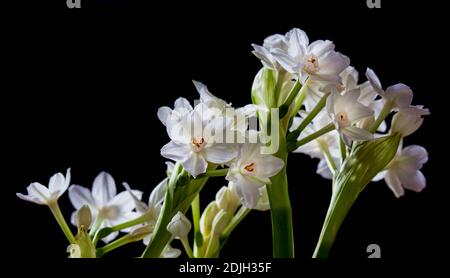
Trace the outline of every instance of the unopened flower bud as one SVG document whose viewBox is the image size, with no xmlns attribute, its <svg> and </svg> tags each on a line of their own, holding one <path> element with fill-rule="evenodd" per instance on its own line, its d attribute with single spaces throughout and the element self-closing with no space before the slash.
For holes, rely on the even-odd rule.
<svg viewBox="0 0 450 278">
<path fill-rule="evenodd" d="M 216 202 L 211 202 L 206 208 L 203 213 L 200 219 L 200 229 L 201 233 L 205 236 L 207 236 L 211 233 L 212 225 L 214 218 L 218 212 L 219 210 L 216 204 Z"/>
<path fill-rule="evenodd" d="M 77 224 L 78 229 L 83 229 L 87 230 L 91 224 L 92 218 L 91 212 L 88 205 L 83 205 L 78 211 L 76 216 Z"/>
<path fill-rule="evenodd" d="M 232 216 L 231 214 L 222 209 L 222 210 L 219 211 L 215 217 L 213 223 L 212 222 L 212 227 L 214 234 L 219 235 L 223 232 L 223 230 L 227 227 L 231 220 Z"/>
<path fill-rule="evenodd" d="M 185 238 L 188 234 L 192 226 L 190 222 L 182 212 L 178 212 L 172 219 L 168 225 L 167 224 L 167 229 L 174 237 L 179 239 L 181 238 Z"/>
</svg>

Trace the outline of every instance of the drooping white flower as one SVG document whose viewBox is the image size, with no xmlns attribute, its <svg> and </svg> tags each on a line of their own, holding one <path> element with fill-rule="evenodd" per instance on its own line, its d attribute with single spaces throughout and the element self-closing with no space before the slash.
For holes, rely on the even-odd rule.
<svg viewBox="0 0 450 278">
<path fill-rule="evenodd" d="M 251 209 L 255 208 L 260 197 L 260 193 L 259 189 L 266 184 L 271 183 L 269 178 L 275 175 L 284 167 L 284 163 L 281 159 L 271 155 L 261 154 L 261 144 L 239 144 L 238 156 L 231 164 L 226 179 L 235 183 L 237 187 L 237 192 L 241 199 L 242 205 Z"/>
<path fill-rule="evenodd" d="M 426 185 L 426 180 L 423 174 L 420 170 L 424 164 L 428 161 L 428 154 L 425 148 L 417 145 L 412 145 L 403 149 L 399 146 L 399 151 L 383 172 L 378 175 L 378 179 L 384 177 L 385 182 L 397 198 L 404 195 L 404 189 L 406 189 L 418 192 L 422 191 Z"/>
<path fill-rule="evenodd" d="M 62 173 L 58 173 L 52 176 L 50 179 L 47 187 L 37 182 L 31 183 L 27 188 L 27 195 L 20 193 L 16 193 L 16 196 L 23 200 L 31 202 L 42 205 L 47 205 L 53 202 L 56 202 L 61 195 L 66 191 L 70 183 L 71 177 L 70 167 L 67 171 L 65 177 Z"/>
<path fill-rule="evenodd" d="M 227 118 L 217 117 L 211 120 L 207 112 L 208 107 L 201 103 L 183 119 L 179 129 L 173 130 L 169 134 L 171 141 L 161 149 L 161 155 L 167 158 L 181 163 L 184 169 L 194 177 L 205 172 L 209 162 L 220 164 L 226 163 L 234 158 L 237 152 L 233 145 L 225 143 L 225 137 L 229 128 L 231 123 Z"/>
<path fill-rule="evenodd" d="M 373 115 L 373 111 L 367 107 L 358 102 L 358 99 L 360 95 L 360 91 L 357 88 L 342 95 L 339 93 L 335 93 L 331 94 L 326 103 L 326 109 L 338 132 L 341 133 L 346 144 L 349 145 L 351 140 L 359 141 L 370 140 L 373 136 L 370 132 L 364 129 L 354 126 L 355 123 L 365 118 Z"/>
<path fill-rule="evenodd" d="M 84 205 L 88 205 L 92 214 L 93 222 L 98 224 L 100 229 L 104 227 L 111 227 L 135 218 L 139 215 L 135 212 L 134 213 L 135 204 L 131 195 L 126 191 L 117 194 L 115 181 L 111 175 L 105 172 L 101 172 L 95 179 L 91 191 L 87 188 L 77 185 L 72 185 L 69 189 L 69 198 L 73 206 L 78 210 Z M 108 242 L 114 239 L 118 234 L 118 232 L 114 232 L 102 239 L 104 242 Z M 76 216 L 77 210 L 72 215 L 71 221 L 73 225 L 76 225 Z M 133 189 L 133 194 L 140 197 L 142 196 L 142 192 Z M 128 231 L 131 229 L 125 229 L 122 231 Z"/>
<path fill-rule="evenodd" d="M 166 106 L 160 107 L 158 110 L 157 115 L 159 119 L 166 128 L 169 135 L 172 131 L 172 129 L 179 129 L 180 124 L 187 114 L 191 112 L 193 109 L 188 100 L 184 98 L 180 97 L 175 101 L 174 106 L 174 110 Z"/>
<path fill-rule="evenodd" d="M 396 133 L 400 133 L 404 137 L 408 136 L 414 132 L 422 125 L 423 121 L 423 116 L 429 114 L 429 110 L 422 107 L 424 106 L 415 106 L 414 109 L 407 109 L 401 110 L 393 116 L 392 121 L 390 133 L 392 134 Z"/>
<path fill-rule="evenodd" d="M 265 39 L 262 46 L 254 44 L 251 45 L 254 49 L 253 54 L 260 59 L 263 65 L 268 68 L 276 70 L 279 70 L 281 67 L 274 56 L 270 53 L 275 49 L 279 49 L 287 51 L 288 47 L 288 43 L 285 36 L 280 34 L 276 34 L 270 36 Z"/>
<path fill-rule="evenodd" d="M 394 85 L 390 86 L 385 90 L 383 90 L 381 83 L 374 71 L 369 68 L 367 68 L 366 72 L 366 76 L 370 84 L 377 93 L 377 94 L 381 96 L 385 102 L 389 102 L 392 106 L 392 110 L 398 111 L 399 110 L 410 108 L 412 101 L 413 97 L 413 93 L 411 89 L 406 85 L 401 83 Z"/>
<path fill-rule="evenodd" d="M 167 230 L 171 233 L 174 238 L 178 239 L 182 239 L 186 238 L 188 234 L 192 227 L 192 225 L 188 218 L 181 212 L 179 210 L 173 217 L 167 226 Z"/>
<path fill-rule="evenodd" d="M 350 64 L 349 58 L 334 50 L 334 44 L 330 41 L 318 40 L 310 44 L 306 33 L 299 29 L 295 28 L 286 33 L 286 39 L 288 43 L 288 49 L 274 48 L 271 53 L 282 67 L 291 73 L 298 74 L 302 84 L 304 84 L 307 78 L 324 82 L 337 84 L 341 82 L 339 74 Z"/>
</svg>

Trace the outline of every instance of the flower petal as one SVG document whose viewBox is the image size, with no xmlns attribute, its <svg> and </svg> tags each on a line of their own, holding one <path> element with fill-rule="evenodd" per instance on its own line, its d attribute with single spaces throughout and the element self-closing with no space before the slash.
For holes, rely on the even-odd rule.
<svg viewBox="0 0 450 278">
<path fill-rule="evenodd" d="M 59 196 L 66 191 L 67 187 L 66 188 L 66 183 L 64 175 L 61 173 L 57 173 L 50 178 L 49 183 L 49 188 L 50 194 L 55 194 L 56 192 L 58 197 Z"/>
<path fill-rule="evenodd" d="M 92 194 L 97 206 L 101 207 L 107 204 L 116 194 L 116 186 L 115 182 L 113 178 L 109 173 L 105 172 L 101 172 L 95 179 L 93 184 L 92 193 Z"/>
<path fill-rule="evenodd" d="M 111 199 L 107 204 L 107 206 L 116 206 L 120 211 L 120 215 L 121 215 L 134 209 L 135 207 L 135 203 L 131 194 L 127 191 L 123 191 L 118 194 Z M 138 190 L 132 190 L 131 192 L 139 199 L 143 198 L 142 197 L 142 192 Z"/>
<path fill-rule="evenodd" d="M 284 164 L 283 160 L 277 157 L 270 155 L 263 155 L 255 161 L 255 165 L 254 166 L 255 172 L 254 172 L 256 176 L 264 178 L 268 178 L 273 176 L 277 174 L 284 166 Z"/>
<path fill-rule="evenodd" d="M 381 83 L 379 79 L 373 70 L 369 68 L 367 68 L 366 72 L 366 76 L 368 80 L 374 89 L 379 95 L 383 96 L 384 94 Z"/>
<path fill-rule="evenodd" d="M 356 141 L 365 141 L 373 139 L 373 134 L 368 131 L 364 129 L 353 126 L 348 126 L 348 127 L 341 129 L 342 133 L 349 137 L 349 139 Z"/>
<path fill-rule="evenodd" d="M 160 152 L 163 157 L 179 162 L 184 161 L 188 155 L 191 151 L 187 145 L 185 144 L 180 144 L 173 142 L 175 141 L 170 141 L 170 142 L 163 146 Z"/>
<path fill-rule="evenodd" d="M 206 148 L 204 152 L 206 160 L 210 162 L 218 164 L 222 164 L 227 162 L 231 160 L 237 156 L 237 150 L 235 146 L 236 145 L 223 143 L 217 143 L 211 145 Z"/>
<path fill-rule="evenodd" d="M 397 198 L 398 198 L 404 195 L 404 190 L 401 184 L 400 180 L 396 174 L 391 171 L 387 171 L 385 178 L 385 181 L 388 186 L 392 191 Z"/>
<path fill-rule="evenodd" d="M 260 198 L 260 193 L 259 189 L 262 185 L 258 183 L 251 179 L 247 178 L 242 175 L 239 174 L 235 176 L 236 178 L 236 186 L 237 194 L 239 195 L 242 205 L 247 208 L 252 209 L 256 208 L 259 200 Z"/>
<path fill-rule="evenodd" d="M 208 165 L 205 159 L 201 154 L 193 152 L 191 152 L 186 158 L 185 160 L 181 162 L 182 165 L 185 170 L 191 174 L 194 178 L 198 176 L 198 175 L 206 172 L 207 166 Z"/>
<path fill-rule="evenodd" d="M 89 208 L 96 207 L 96 205 L 94 199 L 89 189 L 86 188 L 78 185 L 72 185 L 69 189 L 69 198 L 71 202 L 75 209 L 79 209 L 84 205 L 88 205 L 91 207 Z"/>
</svg>

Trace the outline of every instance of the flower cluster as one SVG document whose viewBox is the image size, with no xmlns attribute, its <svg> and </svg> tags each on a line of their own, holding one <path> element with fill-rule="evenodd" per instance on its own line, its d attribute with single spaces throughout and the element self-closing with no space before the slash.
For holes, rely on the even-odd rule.
<svg viewBox="0 0 450 278">
<path fill-rule="evenodd" d="M 169 140 L 161 149 L 161 156 L 168 159 L 166 176 L 151 192 L 148 202 L 141 201 L 143 193 L 123 183 L 124 190 L 118 194 L 115 181 L 109 173 L 102 172 L 94 179 L 92 190 L 79 185 L 70 185 L 71 175 L 70 168 L 65 176 L 59 173 L 51 177 L 48 187 L 34 182 L 27 188 L 28 194 L 16 193 L 19 198 L 49 207 L 69 242 L 70 257 L 99 257 L 130 242 L 142 241 L 146 246 L 142 257 L 178 257 L 182 251 L 171 246 L 172 239 L 180 240 L 188 257 L 218 257 L 222 248 L 237 225 L 253 210 L 270 211 L 272 221 L 274 257 L 294 257 L 293 229 L 288 187 L 287 163 L 290 152 L 303 153 L 318 159 L 317 174 L 332 181 L 332 201 L 313 257 L 326 257 L 343 219 L 361 191 L 372 181 L 384 180 L 396 197 L 404 196 L 405 189 L 421 192 L 427 183 L 421 169 L 429 157 L 425 148 L 415 145 L 403 147 L 403 139 L 413 133 L 422 125 L 424 116 L 430 114 L 429 110 L 420 105 L 413 105 L 413 91 L 403 83 L 384 88 L 374 71 L 368 68 L 365 73 L 367 81 L 360 82 L 357 70 L 350 65 L 350 59 L 336 50 L 333 42 L 326 40 L 310 41 L 305 32 L 295 28 L 283 35 L 278 34 L 267 37 L 261 45 L 253 44 L 253 54 L 261 60 L 263 66 L 255 77 L 251 92 L 252 103 L 238 108 L 213 95 L 203 83 L 193 81 L 200 98 L 192 105 L 187 99 L 179 97 L 172 108 L 164 106 L 158 110 L 157 116 L 166 129 Z M 200 206 L 200 193 L 210 177 L 222 177 L 229 183 L 219 189 L 215 197 L 201 213 Z M 76 236 L 67 224 L 58 206 L 58 198 L 68 189 L 70 201 L 75 209 L 70 220 L 77 230 Z M 192 221 L 184 215 L 192 209 Z M 193 229 L 193 246 L 188 240 Z M 297 173 L 301 167 L 293 165 Z M 105 243 L 98 247 L 100 240 Z"/>
</svg>

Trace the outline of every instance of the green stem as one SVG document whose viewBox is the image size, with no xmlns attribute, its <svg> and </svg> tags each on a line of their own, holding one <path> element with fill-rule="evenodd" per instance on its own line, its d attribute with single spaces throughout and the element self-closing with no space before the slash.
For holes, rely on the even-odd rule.
<svg viewBox="0 0 450 278">
<path fill-rule="evenodd" d="M 280 107 L 280 119 L 284 117 L 287 113 L 293 101 L 298 94 L 300 90 L 302 87 L 301 83 L 297 80 L 292 88 L 289 93 L 285 101 Z"/>
<path fill-rule="evenodd" d="M 392 105 L 391 102 L 386 102 L 380 113 L 378 117 L 368 130 L 372 133 L 374 133 L 376 132 L 378 128 L 385 119 L 388 116 L 392 109 Z"/>
<path fill-rule="evenodd" d="M 306 96 L 308 88 L 309 78 L 308 79 L 302 87 L 299 93 L 294 101 L 294 105 L 292 110 L 290 112 L 290 117 L 292 117 L 296 115 L 298 111 L 302 106 L 304 101 L 306 98 Z"/>
<path fill-rule="evenodd" d="M 193 201 L 192 202 L 191 206 L 193 222 L 194 230 L 194 254 L 197 255 L 198 253 L 198 249 L 201 245 L 201 241 L 200 237 L 202 236 L 200 230 L 200 194 L 197 194 Z"/>
<path fill-rule="evenodd" d="M 350 193 L 350 191 L 356 191 L 355 187 L 347 186 L 342 186 L 338 192 L 333 192 L 332 199 L 329 206 L 324 224 L 321 231 L 320 237 L 314 252 L 313 257 L 316 258 L 327 258 L 330 250 L 335 240 L 338 231 L 346 216 L 353 204 L 357 197 L 359 192 Z M 334 185 L 333 188 L 337 188 Z"/>
<path fill-rule="evenodd" d="M 199 175 L 196 179 L 199 179 L 207 177 L 219 177 L 226 176 L 228 172 L 229 169 L 228 168 L 224 168 L 222 169 L 208 170 L 204 173 Z"/>
<path fill-rule="evenodd" d="M 97 249 L 97 257 L 100 257 L 109 252 L 133 241 L 132 239 L 131 241 L 128 235 L 126 235 L 122 237 L 102 247 Z"/>
<path fill-rule="evenodd" d="M 329 149 L 328 145 L 318 140 L 319 147 L 324 155 L 328 166 L 333 175 L 336 173 L 337 168 L 333 158 L 329 150 Z"/>
<path fill-rule="evenodd" d="M 191 180 L 189 185 L 185 185 L 194 189 L 193 194 L 185 198 L 184 202 L 172 208 L 172 198 L 171 194 L 167 193 L 166 198 L 164 202 L 161 215 L 159 217 L 150 243 L 145 250 L 142 257 L 149 258 L 158 258 L 165 247 L 171 238 L 171 234 L 167 231 L 166 227 L 171 220 L 174 214 L 179 211 L 186 213 L 195 197 L 205 184 L 208 178 L 197 178 L 198 179 Z"/>
<path fill-rule="evenodd" d="M 327 99 L 330 94 L 331 93 L 326 93 L 319 101 L 316 105 L 311 111 L 303 120 L 298 127 L 294 131 L 289 134 L 288 135 L 288 141 L 292 139 L 292 140 L 296 140 L 301 133 L 307 126 L 317 115 L 324 108 Z"/>
<path fill-rule="evenodd" d="M 48 206 L 50 209 L 61 229 L 70 243 L 73 244 L 75 243 L 75 238 L 66 222 L 64 217 L 56 200 L 48 203 Z"/>
<path fill-rule="evenodd" d="M 292 210 L 289 198 L 288 185 L 286 170 L 288 153 L 286 149 L 286 142 L 285 131 L 280 127 L 280 141 L 279 150 L 276 155 L 284 161 L 284 166 L 280 172 L 271 178 L 271 184 L 266 185 L 269 199 L 272 224 L 272 232 L 273 254 L 274 258 L 294 258 L 294 242 L 292 216 Z"/>
<path fill-rule="evenodd" d="M 185 250 L 185 251 L 189 258 L 194 258 L 193 252 L 189 244 L 187 237 L 182 239 L 181 240 L 182 244 Z"/>
<path fill-rule="evenodd" d="M 341 166 L 342 164 L 346 158 L 347 154 L 347 151 L 346 146 L 342 137 L 342 135 L 340 135 L 339 138 L 339 146 L 341 157 Z"/>
<path fill-rule="evenodd" d="M 251 210 L 245 207 L 241 206 L 241 207 L 237 213 L 234 216 L 231 221 L 228 225 L 224 230 L 222 234 L 222 238 L 228 238 L 231 233 L 237 226 L 248 214 Z"/>
<path fill-rule="evenodd" d="M 335 127 L 333 123 L 330 123 L 317 131 L 305 137 L 293 144 L 293 147 L 288 147 L 288 151 L 292 151 L 298 148 L 299 147 L 304 145 L 312 141 L 329 132 L 335 129 Z"/>
</svg>

